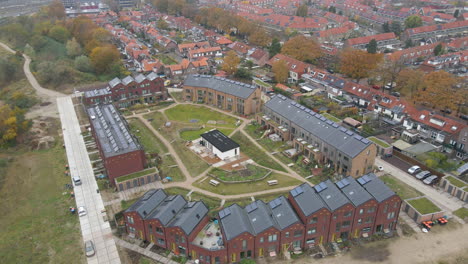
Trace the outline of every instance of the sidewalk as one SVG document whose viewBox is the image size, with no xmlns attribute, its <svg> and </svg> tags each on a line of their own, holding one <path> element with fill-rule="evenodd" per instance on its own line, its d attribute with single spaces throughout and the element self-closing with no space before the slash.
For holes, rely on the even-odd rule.
<svg viewBox="0 0 468 264">
<path fill-rule="evenodd" d="M 153 252 L 148 248 L 143 248 L 139 246 L 125 241 L 119 238 L 115 237 L 114 236 L 114 240 L 115 240 L 117 245 L 126 249 L 137 252 L 147 257 L 157 261 L 160 263 L 169 264 L 178 264 L 178 263 L 158 254 Z"/>
</svg>

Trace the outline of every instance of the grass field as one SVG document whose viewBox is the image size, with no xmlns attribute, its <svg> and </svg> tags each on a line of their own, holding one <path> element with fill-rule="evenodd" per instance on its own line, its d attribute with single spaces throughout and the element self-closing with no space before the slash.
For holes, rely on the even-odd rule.
<svg viewBox="0 0 468 264">
<path fill-rule="evenodd" d="M 384 175 L 379 178 L 383 181 L 396 193 L 404 200 L 406 199 L 418 197 L 423 195 L 422 193 L 413 188 L 401 181 L 390 175 Z"/>
<path fill-rule="evenodd" d="M 463 207 L 455 211 L 453 211 L 453 215 L 454 214 L 462 219 L 468 218 L 468 209 Z"/>
<path fill-rule="evenodd" d="M 224 124 L 217 124 L 223 127 L 234 127 L 237 120 L 236 118 L 226 115 L 203 106 L 185 105 L 178 105 L 174 107 L 166 110 L 165 113 L 169 120 L 177 121 L 181 122 L 192 123 L 189 121 L 198 120 L 192 124 L 196 125 L 200 125 L 205 124 L 209 121 L 222 121 Z"/>
<path fill-rule="evenodd" d="M 67 194 L 63 195 L 65 183 L 70 183 L 70 177 L 64 177 L 63 172 L 66 161 L 62 143 L 58 142 L 56 147 L 50 150 L 27 152 L 18 151 L 0 154 L 3 158 L 8 155 L 13 160 L 8 163 L 2 189 L 0 191 L 0 199 L 2 203 L 2 215 L 0 222 L 2 228 L 0 232 L 0 258 L 2 263 L 85 263 L 81 234 L 77 215 L 71 215 L 67 209 L 71 206 L 76 206 L 74 200 Z"/>
<path fill-rule="evenodd" d="M 163 175 L 172 177 L 173 181 L 182 181 L 186 178 L 184 176 L 178 167 L 171 167 L 177 164 L 171 155 L 165 155 L 168 151 L 167 147 L 154 135 L 152 133 L 140 120 L 136 119 L 129 119 L 129 125 L 131 130 L 139 139 L 144 148 L 147 153 L 158 153 L 162 159 L 162 164 L 160 168 Z"/>
<path fill-rule="evenodd" d="M 231 138 L 240 145 L 240 151 L 243 152 L 253 160 L 257 163 L 263 166 L 268 167 L 280 171 L 287 172 L 281 165 L 274 161 L 260 149 L 251 143 L 249 139 L 246 136 L 239 132 L 236 132 Z"/>
<path fill-rule="evenodd" d="M 215 209 L 219 207 L 221 203 L 221 200 L 217 198 L 210 196 L 205 195 L 197 192 L 192 192 L 190 198 L 191 196 L 192 201 L 203 201 L 208 207 L 211 210 Z M 180 194 L 180 195 L 184 196 L 185 199 L 189 199 L 186 195 L 190 192 L 188 189 L 177 187 L 166 188 L 165 190 L 167 194 L 172 195 Z"/>
<path fill-rule="evenodd" d="M 423 214 L 427 214 L 432 213 L 439 212 L 442 210 L 434 204 L 428 199 L 424 197 L 421 198 L 412 200 L 406 201 L 415 208 L 419 213 Z"/>
<path fill-rule="evenodd" d="M 272 173 L 272 174 L 263 180 L 249 183 L 237 183 L 229 184 L 221 183 L 217 186 L 209 185 L 209 180 L 205 180 L 202 182 L 197 182 L 193 184 L 193 185 L 205 190 L 207 190 L 214 193 L 228 195 L 240 194 L 257 192 L 265 190 L 269 190 L 283 187 L 294 186 L 301 184 L 300 181 L 288 176 L 276 173 Z M 266 182 L 270 180 L 278 180 L 278 184 L 273 186 L 269 186 Z"/>
<path fill-rule="evenodd" d="M 180 137 L 185 140 L 190 141 L 200 138 L 201 134 L 205 133 L 206 132 L 215 128 L 216 127 L 207 126 L 206 127 L 198 130 L 189 130 L 180 132 Z M 222 128 L 218 128 L 219 131 L 226 135 L 229 135 L 235 129 Z"/>
<path fill-rule="evenodd" d="M 247 165 L 247 169 L 250 175 L 247 175 L 243 172 L 237 171 L 229 172 L 222 169 L 216 168 L 212 169 L 209 173 L 224 181 L 242 181 L 259 179 L 263 177 L 269 173 L 271 171 L 264 168 L 252 165 L 248 164 L 250 165 Z"/>
</svg>

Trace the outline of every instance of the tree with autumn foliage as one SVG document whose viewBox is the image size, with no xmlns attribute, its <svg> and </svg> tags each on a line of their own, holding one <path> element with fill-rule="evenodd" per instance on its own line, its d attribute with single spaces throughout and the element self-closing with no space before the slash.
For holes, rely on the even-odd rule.
<svg viewBox="0 0 468 264">
<path fill-rule="evenodd" d="M 459 81 L 451 74 L 445 71 L 434 71 L 436 72 L 431 72 L 425 75 L 422 88 L 416 92 L 414 97 L 418 102 L 433 108 L 442 109 L 456 109 L 456 103 L 459 98 L 463 98 L 464 89 L 460 89 L 455 86 Z"/>
<path fill-rule="evenodd" d="M 347 76 L 354 79 L 359 83 L 361 79 L 369 77 L 372 71 L 374 71 L 383 59 L 383 54 L 371 54 L 365 51 L 353 49 L 345 49 L 340 55 L 340 71 Z"/>
<path fill-rule="evenodd" d="M 64 19 L 66 16 L 65 9 L 62 2 L 59 0 L 54 0 L 53 2 L 46 7 L 47 13 L 48 14 L 50 18 L 59 19 Z"/>
<path fill-rule="evenodd" d="M 396 90 L 405 96 L 410 96 L 408 97 L 413 98 L 414 94 L 418 91 L 422 89 L 424 82 L 425 73 L 419 70 L 409 69 L 411 68 L 406 68 L 399 72 L 396 79 Z"/>
<path fill-rule="evenodd" d="M 284 83 L 287 81 L 289 74 L 289 69 L 286 63 L 282 60 L 278 60 L 272 64 L 272 72 L 274 73 L 275 81 L 279 83 Z"/>
<path fill-rule="evenodd" d="M 226 72 L 226 73 L 230 75 L 234 74 L 237 70 L 238 66 L 239 65 L 241 60 L 237 55 L 235 51 L 232 50 L 227 53 L 228 54 L 224 57 L 224 61 L 222 65 L 222 70 Z"/>
<path fill-rule="evenodd" d="M 301 61 L 312 63 L 313 62 L 322 55 L 320 47 L 315 41 L 302 35 L 298 35 L 285 42 L 281 50 L 281 53 L 289 56 Z"/>
<path fill-rule="evenodd" d="M 10 105 L 4 105 L 0 107 L 0 146 L 6 146 L 14 143 L 18 137 L 28 129 L 30 125 L 29 121 L 25 119 L 24 115 L 26 111 L 17 107 L 10 107 Z"/>
<path fill-rule="evenodd" d="M 120 62 L 120 54 L 114 46 L 110 45 L 105 45 L 107 46 L 102 46 L 94 48 L 90 54 L 90 60 L 95 72 L 100 74 L 105 73 L 110 73 L 114 66 Z"/>
<path fill-rule="evenodd" d="M 251 33 L 249 38 L 249 42 L 252 44 L 259 46 L 266 47 L 271 43 L 271 38 L 266 32 L 263 28 L 259 27 L 255 32 Z"/>
</svg>

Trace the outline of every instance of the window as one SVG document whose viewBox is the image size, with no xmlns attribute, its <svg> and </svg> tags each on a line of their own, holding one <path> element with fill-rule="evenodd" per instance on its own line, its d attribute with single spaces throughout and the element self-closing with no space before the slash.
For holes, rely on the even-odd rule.
<svg viewBox="0 0 468 264">
<path fill-rule="evenodd" d="M 389 214 L 388 212 L 387 219 L 391 219 L 395 217 L 395 212 L 390 212 Z"/>
<path fill-rule="evenodd" d="M 247 247 L 247 242 L 248 241 L 244 240 L 242 242 L 242 249 L 246 249 Z"/>
<path fill-rule="evenodd" d="M 312 224 L 314 224 L 318 222 L 318 218 L 317 217 L 313 217 L 310 221 L 309 223 Z"/>
<path fill-rule="evenodd" d="M 352 221 L 345 221 L 342 223 L 342 227 L 345 228 L 350 226 L 351 222 Z"/>
<path fill-rule="evenodd" d="M 130 227 L 129 228 L 129 232 L 131 233 L 135 233 L 136 230 L 134 229 L 136 228 Z"/>
<path fill-rule="evenodd" d="M 302 235 L 302 231 L 301 230 L 297 230 L 295 231 L 294 232 L 294 237 L 300 237 Z"/>
<path fill-rule="evenodd" d="M 269 235 L 268 237 L 268 241 L 271 242 L 277 241 L 277 234 L 273 234 L 275 235 Z"/>
<path fill-rule="evenodd" d="M 183 236 L 180 237 L 180 242 L 183 243 L 187 242 L 185 241 L 185 237 Z"/>
<path fill-rule="evenodd" d="M 133 217 L 129 216 L 127 216 L 127 222 L 131 224 L 134 224 L 134 221 Z"/>
<path fill-rule="evenodd" d="M 308 239 L 306 240 L 306 244 L 311 244 L 315 243 L 315 238 L 310 238 L 312 239 Z"/>
<path fill-rule="evenodd" d="M 373 221 L 373 217 L 367 217 L 366 219 L 366 223 L 372 223 Z"/>
<path fill-rule="evenodd" d="M 341 223 L 337 223 L 336 226 L 336 232 L 339 232 L 341 228 Z"/>
<path fill-rule="evenodd" d="M 301 240 L 298 240 L 293 242 L 293 247 L 296 248 L 300 248 L 301 246 Z"/>
<path fill-rule="evenodd" d="M 157 244 L 164 245 L 165 244 L 164 239 L 158 238 L 157 242 L 159 243 Z"/>
<path fill-rule="evenodd" d="M 286 238 L 289 238 L 290 234 L 289 232 L 286 232 L 285 235 Z"/>
<path fill-rule="evenodd" d="M 317 233 L 316 232 L 316 228 L 312 228 L 308 229 L 307 233 L 308 235 L 313 234 Z"/>
<path fill-rule="evenodd" d="M 158 227 L 156 227 L 156 233 L 161 234 L 163 234 L 163 232 L 162 228 Z"/>
<path fill-rule="evenodd" d="M 351 217 L 352 215 L 352 211 L 349 211 L 345 213 L 344 216 L 345 217 Z"/>
<path fill-rule="evenodd" d="M 360 217 L 358 220 L 358 224 L 361 224 L 362 223 L 362 219 Z"/>
<path fill-rule="evenodd" d="M 263 243 L 264 241 L 264 237 L 260 237 L 260 243 Z"/>
<path fill-rule="evenodd" d="M 394 203 L 394 208 L 397 208 L 399 203 L 397 202 Z"/>
<path fill-rule="evenodd" d="M 337 219 L 337 215 L 333 215 L 333 218 L 334 220 Z"/>
<path fill-rule="evenodd" d="M 151 224 L 148 226 L 149 232 L 151 235 L 153 228 L 152 230 L 152 225 Z"/>
<path fill-rule="evenodd" d="M 388 204 L 385 204 L 384 209 L 384 213 L 386 213 L 388 209 Z"/>
<path fill-rule="evenodd" d="M 368 207 L 367 213 L 371 213 L 375 212 L 375 207 L 370 207 L 369 209 Z"/>
<path fill-rule="evenodd" d="M 359 212 L 359 214 L 363 214 L 364 213 L 364 209 L 360 209 Z"/>
</svg>

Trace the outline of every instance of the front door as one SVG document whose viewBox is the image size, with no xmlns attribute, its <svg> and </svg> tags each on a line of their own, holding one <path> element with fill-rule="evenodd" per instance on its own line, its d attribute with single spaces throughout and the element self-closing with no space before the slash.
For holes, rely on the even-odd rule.
<svg viewBox="0 0 468 264">
<path fill-rule="evenodd" d="M 263 257 L 263 248 L 259 248 L 259 257 Z"/>
</svg>

